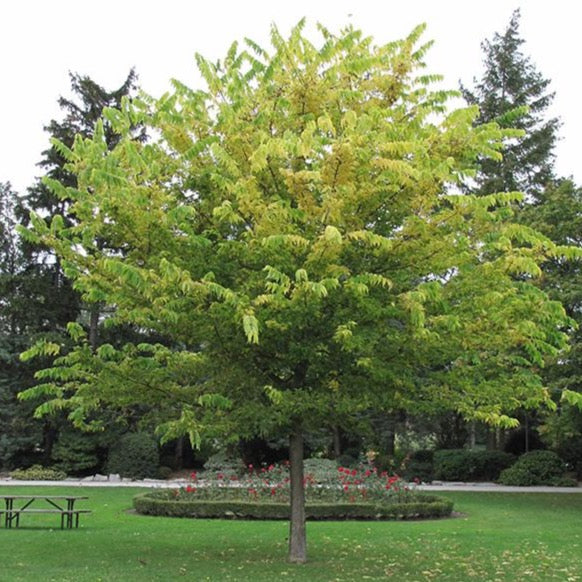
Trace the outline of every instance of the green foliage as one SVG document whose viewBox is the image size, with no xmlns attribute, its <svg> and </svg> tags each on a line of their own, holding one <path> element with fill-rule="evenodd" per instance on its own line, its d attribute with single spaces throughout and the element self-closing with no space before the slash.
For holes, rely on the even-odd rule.
<svg viewBox="0 0 582 582">
<path fill-rule="evenodd" d="M 19 480 L 42 481 L 50 481 L 55 480 L 57 481 L 66 479 L 67 475 L 64 471 L 48 467 L 44 467 L 40 465 L 34 465 L 25 469 L 17 469 L 11 472 L 10 475 L 13 479 Z"/>
<path fill-rule="evenodd" d="M 498 480 L 501 484 L 508 485 L 526 486 L 537 485 L 555 485 L 576 486 L 575 482 L 565 480 L 564 475 L 566 468 L 565 464 L 555 452 L 544 450 L 536 450 L 523 455 L 510 467 L 501 472 Z"/>
<path fill-rule="evenodd" d="M 405 462 L 401 473 L 403 478 L 409 481 L 417 481 L 429 483 L 434 479 L 434 450 L 419 450 L 412 453 Z"/>
<path fill-rule="evenodd" d="M 208 472 L 222 472 L 226 474 L 239 475 L 243 474 L 247 469 L 247 468 L 242 460 L 239 456 L 234 456 L 224 449 L 210 456 L 204 464 L 204 470 Z"/>
<path fill-rule="evenodd" d="M 119 474 L 123 477 L 138 479 L 147 478 L 153 478 L 157 477 L 159 465 L 159 449 L 157 441 L 150 434 L 141 432 L 142 433 L 127 433 L 120 438 L 117 444 L 110 449 L 107 464 L 107 472 L 114 474 Z"/>
<path fill-rule="evenodd" d="M 325 483 L 337 478 L 338 466 L 342 466 L 340 460 L 321 458 L 308 458 L 304 460 L 304 473 L 312 478 L 319 483 Z"/>
<path fill-rule="evenodd" d="M 289 519 L 290 509 L 288 504 L 267 502 L 256 502 L 229 500 L 185 500 L 177 501 L 173 498 L 173 492 L 165 490 L 151 492 L 134 497 L 133 504 L 137 512 L 147 515 L 174 517 L 237 519 Z M 454 505 L 451 501 L 428 495 L 417 495 L 415 498 L 401 503 L 384 504 L 362 503 L 307 503 L 306 508 L 306 516 L 308 520 L 397 520 L 446 517 L 451 514 Z"/>
<path fill-rule="evenodd" d="M 435 479 L 454 481 L 492 481 L 497 479 L 502 471 L 511 465 L 516 460 L 513 455 L 499 451 L 461 449 L 435 450 L 434 457 L 434 475 Z"/>
<path fill-rule="evenodd" d="M 432 92 L 427 77 L 417 75 L 422 57 L 412 49 L 420 32 L 371 52 L 369 39 L 350 29 L 326 39 L 321 51 L 302 38 L 300 25 L 287 41 L 278 42 L 272 55 L 243 52 L 216 67 L 198 58 L 209 84 L 206 93 L 177 86 L 174 94 L 157 100 L 127 102 L 114 114 L 117 145 L 111 151 L 100 127 L 92 138 L 78 137 L 68 157 L 80 187 L 66 189 L 77 226 L 52 229 L 37 220 L 34 234 L 57 251 L 80 292 L 112 307 L 108 325 L 130 324 L 161 333 L 181 349 L 133 346 L 91 354 L 80 336 L 76 351 L 56 361 L 55 373 L 45 373 L 46 382 L 27 394 L 53 398 L 54 406 L 70 408 L 77 419 L 105 403 L 175 402 L 174 419 L 163 426 L 170 438 L 189 433 L 196 443 L 201 433 L 233 431 L 244 437 L 286 429 L 299 418 L 306 428 L 320 425 L 331 413 L 347 416 L 365 407 L 403 408 L 452 408 L 464 416 L 511 427 L 514 422 L 507 414 L 522 400 L 538 404 L 549 400 L 533 367 L 565 345 L 564 313 L 529 282 L 548 253 L 560 254 L 547 239 L 506 222 L 514 195 L 497 194 L 485 198 L 450 196 L 446 187 L 460 183 L 479 155 L 494 155 L 506 134 L 493 123 L 472 128 L 477 111 L 472 108 L 445 115 L 446 92 Z M 128 128 L 136 115 L 161 136 L 158 144 L 142 144 Z M 225 410 L 200 399 L 213 394 L 222 398 Z M 107 249 L 125 247 L 123 258 Z"/>
<path fill-rule="evenodd" d="M 53 448 L 51 457 L 57 468 L 70 475 L 86 474 L 92 470 L 97 469 L 100 461 L 98 452 L 99 444 L 99 440 L 98 435 L 84 433 L 63 427 L 58 436 Z"/>
</svg>

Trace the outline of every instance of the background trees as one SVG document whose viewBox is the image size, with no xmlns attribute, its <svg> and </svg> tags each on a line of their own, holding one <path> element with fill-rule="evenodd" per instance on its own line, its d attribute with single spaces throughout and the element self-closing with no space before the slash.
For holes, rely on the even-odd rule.
<svg viewBox="0 0 582 582">
<path fill-rule="evenodd" d="M 495 34 L 492 40 L 483 42 L 485 72 L 479 81 L 475 80 L 473 89 L 462 88 L 465 99 L 481 107 L 477 124 L 496 120 L 501 126 L 522 131 L 522 135 L 515 137 L 506 144 L 502 160 L 481 160 L 475 186 L 469 190 L 481 194 L 502 190 L 521 190 L 526 196 L 517 213 L 517 220 L 543 233 L 558 244 L 568 244 L 580 248 L 580 193 L 571 180 L 556 177 L 554 170 L 554 147 L 558 138 L 559 120 L 547 114 L 554 95 L 549 90 L 550 80 L 544 78 L 531 61 L 521 50 L 525 40 L 519 36 L 520 12 L 515 11 L 504 34 Z M 538 284 L 555 299 L 563 303 L 569 315 L 579 322 L 580 316 L 580 295 L 577 290 L 582 282 L 579 259 L 569 261 L 551 260 L 544 265 L 544 277 Z M 577 371 L 579 362 L 579 331 L 573 331 L 571 339 L 572 347 L 569 355 L 549 363 L 543 373 L 544 381 L 552 390 L 555 398 L 559 402 L 564 390 L 580 391 Z M 564 455 L 564 438 L 579 439 L 579 412 L 563 403 L 557 415 L 545 415 L 545 421 L 540 430 L 555 447 L 560 440 Z M 524 411 L 525 427 L 521 446 L 528 450 L 529 413 Z M 579 457 L 581 448 L 575 445 L 575 456 Z M 534 424 L 540 425 L 540 418 Z"/>
<path fill-rule="evenodd" d="M 16 402 L 16 394 L 33 383 L 34 372 L 43 364 L 38 362 L 21 363 L 18 355 L 41 337 L 59 342 L 67 342 L 65 330 L 69 322 L 78 320 L 91 329 L 94 343 L 99 319 L 99 309 L 87 310 L 65 276 L 60 261 L 48 247 L 21 239 L 15 231 L 17 224 L 29 226 L 29 212 L 34 212 L 49 224 L 55 215 L 60 215 L 68 226 L 74 222 L 68 211 L 70 199 L 57 197 L 40 179 L 23 195 L 17 196 L 6 183 L 0 186 L 0 206 L 2 218 L 0 269 L 0 291 L 2 306 L 0 317 L 0 339 L 2 359 L 2 421 L 0 429 L 0 465 L 7 467 L 26 463 L 40 455 L 46 463 L 51 460 L 53 446 L 59 437 L 59 431 L 67 422 L 57 414 L 46 418 L 43 423 L 32 420 L 31 405 Z M 91 136 L 96 122 L 101 116 L 104 106 L 120 106 L 122 97 L 135 94 L 137 78 L 133 69 L 120 88 L 109 92 L 88 77 L 70 74 L 72 99 L 62 98 L 58 101 L 65 115 L 61 121 L 52 120 L 45 128 L 51 137 L 68 146 L 72 145 L 75 135 Z M 51 145 L 44 153 L 39 166 L 44 172 L 43 177 L 58 181 L 67 186 L 76 186 L 76 177 L 66 169 L 66 160 L 55 145 Z M 80 435 L 76 438 L 92 451 L 89 456 L 95 457 L 97 444 L 91 436 Z M 114 147 L 117 138 L 110 129 L 106 129 L 108 147 Z M 66 429 L 62 434 L 68 439 Z M 68 448 L 61 443 L 60 448 Z"/>
<path fill-rule="evenodd" d="M 481 159 L 476 180 L 476 192 L 483 194 L 505 191 L 519 191 L 526 194 L 526 200 L 534 200 L 554 177 L 554 148 L 558 137 L 559 119 L 547 117 L 548 109 L 555 95 L 549 91 L 550 80 L 543 77 L 529 57 L 522 52 L 521 48 L 525 41 L 519 34 L 520 10 L 515 10 L 506 30 L 501 34 L 495 33 L 492 39 L 482 42 L 485 70 L 480 80 L 474 79 L 474 88 L 462 87 L 462 92 L 467 102 L 478 106 L 480 113 L 475 123 L 497 122 L 501 127 L 523 131 L 521 136 L 506 140 L 502 159 Z"/>
</svg>

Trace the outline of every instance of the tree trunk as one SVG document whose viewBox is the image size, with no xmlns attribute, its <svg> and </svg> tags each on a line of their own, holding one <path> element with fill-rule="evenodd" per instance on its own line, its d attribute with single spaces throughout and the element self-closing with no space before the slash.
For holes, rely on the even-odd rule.
<svg viewBox="0 0 582 582">
<path fill-rule="evenodd" d="M 291 512 L 289 542 L 289 561 L 293 563 L 305 563 L 307 558 L 306 545 L 305 510 L 305 498 L 303 464 L 303 434 L 300 426 L 296 426 L 291 434 L 289 447 L 290 457 L 290 496 Z"/>
<path fill-rule="evenodd" d="M 175 446 L 174 455 L 174 461 L 175 469 L 180 470 L 183 468 L 183 459 L 184 441 L 184 437 L 179 437 L 176 442 Z"/>
<path fill-rule="evenodd" d="M 340 433 L 339 429 L 337 425 L 333 425 L 332 429 L 333 433 L 333 448 L 334 458 L 337 459 L 341 456 L 341 442 Z"/>
<path fill-rule="evenodd" d="M 89 343 L 93 352 L 95 352 L 97 348 L 98 340 L 98 326 L 100 313 L 100 309 L 99 304 L 95 303 L 95 304 L 90 305 L 90 314 L 89 337 Z"/>
</svg>

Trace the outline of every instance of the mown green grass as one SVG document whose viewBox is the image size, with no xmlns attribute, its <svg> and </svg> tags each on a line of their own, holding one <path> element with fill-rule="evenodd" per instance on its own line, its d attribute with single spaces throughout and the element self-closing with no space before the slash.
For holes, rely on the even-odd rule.
<svg viewBox="0 0 582 582">
<path fill-rule="evenodd" d="M 79 530 L 59 530 L 59 518 L 53 515 L 23 516 L 21 529 L 0 529 L 0 582 L 96 581 L 249 580 L 258 581 L 291 580 L 321 581 L 328 580 L 467 581 L 493 581 L 552 580 L 573 582 L 582 580 L 582 494 L 564 494 L 442 493 L 455 501 L 455 510 L 466 514 L 455 519 L 415 522 L 321 522 L 308 524 L 309 563 L 301 566 L 286 564 L 287 526 L 284 522 L 255 522 L 178 519 L 142 516 L 130 513 L 132 495 L 144 490 L 120 488 L 69 489 L 65 492 L 90 495 L 82 507 L 90 507 L 94 514 L 82 516 Z M 0 488 L 0 493 L 65 493 L 63 488 Z"/>
</svg>

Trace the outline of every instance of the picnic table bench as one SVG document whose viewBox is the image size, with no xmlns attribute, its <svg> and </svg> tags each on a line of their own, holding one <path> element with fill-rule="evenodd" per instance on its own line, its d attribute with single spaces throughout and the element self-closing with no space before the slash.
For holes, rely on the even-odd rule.
<svg viewBox="0 0 582 582">
<path fill-rule="evenodd" d="M 0 521 L 3 514 L 4 516 L 4 524 L 6 528 L 18 527 L 20 523 L 20 516 L 23 514 L 55 514 L 60 515 L 61 521 L 61 529 L 68 528 L 66 529 L 78 528 L 80 514 L 90 513 L 90 510 L 75 508 L 75 502 L 79 500 L 89 499 L 85 496 L 51 495 L 39 495 L 0 495 L 0 501 L 3 500 L 5 505 L 4 509 L 0 509 Z M 43 507 L 36 506 L 30 507 L 35 503 L 41 503 L 45 502 Z"/>
</svg>

